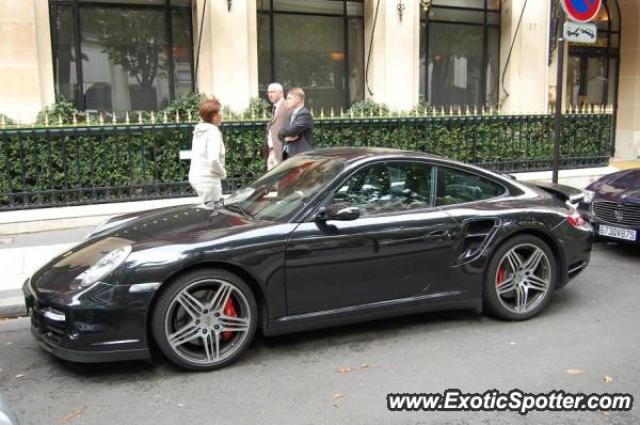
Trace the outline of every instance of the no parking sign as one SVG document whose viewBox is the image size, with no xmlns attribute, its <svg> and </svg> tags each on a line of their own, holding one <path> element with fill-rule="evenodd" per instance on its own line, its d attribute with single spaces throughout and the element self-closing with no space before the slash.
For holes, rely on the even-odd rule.
<svg viewBox="0 0 640 425">
<path fill-rule="evenodd" d="M 602 5 L 602 0 L 561 0 L 563 8 L 569 19 L 575 22 L 583 23 L 592 21 L 598 14 Z"/>
</svg>

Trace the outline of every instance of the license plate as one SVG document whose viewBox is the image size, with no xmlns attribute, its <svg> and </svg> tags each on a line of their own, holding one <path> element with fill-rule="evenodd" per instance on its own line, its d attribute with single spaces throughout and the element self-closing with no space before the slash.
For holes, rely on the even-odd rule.
<svg viewBox="0 0 640 425">
<path fill-rule="evenodd" d="M 614 238 L 632 241 L 636 241 L 636 231 L 632 230 L 615 227 L 611 226 L 601 225 L 599 227 L 599 233 L 600 235 Z"/>
</svg>

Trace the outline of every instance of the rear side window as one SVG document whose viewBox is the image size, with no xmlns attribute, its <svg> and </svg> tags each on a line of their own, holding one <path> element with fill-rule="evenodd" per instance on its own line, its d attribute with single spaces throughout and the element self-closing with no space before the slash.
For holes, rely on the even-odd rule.
<svg viewBox="0 0 640 425">
<path fill-rule="evenodd" d="M 478 201 L 497 197 L 503 195 L 507 190 L 501 185 L 483 177 L 463 171 L 451 168 L 443 167 L 437 167 L 436 201 L 436 205 L 440 206 L 457 204 Z"/>
</svg>

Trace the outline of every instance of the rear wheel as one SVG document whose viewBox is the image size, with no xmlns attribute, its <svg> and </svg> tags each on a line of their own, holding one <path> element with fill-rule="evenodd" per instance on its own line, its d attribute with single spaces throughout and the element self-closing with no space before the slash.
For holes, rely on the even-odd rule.
<svg viewBox="0 0 640 425">
<path fill-rule="evenodd" d="M 223 367 L 238 359 L 252 341 L 257 325 L 257 308 L 255 298 L 248 285 L 235 275 L 224 270 L 212 269 L 203 269 L 188 273 L 178 278 L 159 298 L 153 313 L 152 322 L 152 333 L 159 348 L 170 361 L 183 368 L 193 370 L 210 370 Z"/>
<path fill-rule="evenodd" d="M 504 243 L 495 253 L 490 263 L 485 280 L 484 291 L 485 302 L 490 311 L 498 317 L 509 320 L 525 320 L 538 314 L 550 301 L 557 282 L 557 265 L 552 252 L 548 245 L 538 237 L 531 235 L 521 235 L 513 238 Z"/>
</svg>

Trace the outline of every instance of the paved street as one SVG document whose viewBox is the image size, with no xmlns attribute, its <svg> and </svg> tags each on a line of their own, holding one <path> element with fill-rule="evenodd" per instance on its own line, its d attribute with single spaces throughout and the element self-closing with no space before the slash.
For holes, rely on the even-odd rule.
<svg viewBox="0 0 640 425">
<path fill-rule="evenodd" d="M 591 266 L 567 288 L 557 293 L 544 315 L 525 323 L 508 323 L 466 312 L 429 314 L 276 338 L 260 338 L 235 366 L 213 373 L 185 373 L 158 359 L 153 365 L 143 362 L 102 365 L 75 365 L 57 361 L 38 348 L 29 333 L 27 318 L 0 321 L 0 392 L 7 397 L 24 424 L 235 424 L 378 424 L 395 423 L 418 424 L 640 424 L 640 308 L 640 248 L 596 243 Z M 481 392 L 494 388 L 504 391 L 517 388 L 530 392 L 546 392 L 557 389 L 573 392 L 632 393 L 636 403 L 631 413 L 567 413 L 535 412 L 523 417 L 516 413 L 387 413 L 385 397 L 388 392 L 439 392 L 456 387 L 467 392 Z M 605 384 L 605 375 L 614 380 Z"/>
</svg>

